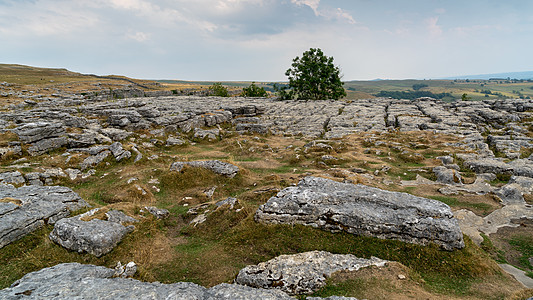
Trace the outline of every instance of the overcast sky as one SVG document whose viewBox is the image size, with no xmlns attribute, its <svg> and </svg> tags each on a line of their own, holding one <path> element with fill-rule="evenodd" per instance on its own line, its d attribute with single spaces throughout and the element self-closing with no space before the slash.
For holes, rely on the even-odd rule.
<svg viewBox="0 0 533 300">
<path fill-rule="evenodd" d="M 311 48 L 320 48 L 342 68 L 343 80 L 429 78 L 474 74 L 533 70 L 533 1 L 527 0 L 232 0 L 0 0 L 0 63 L 13 63 L 45 67 L 59 67 L 83 73 L 124 75 L 132 77 L 153 79 L 273 81 L 286 80 L 284 73 L 294 57 Z"/>
</svg>

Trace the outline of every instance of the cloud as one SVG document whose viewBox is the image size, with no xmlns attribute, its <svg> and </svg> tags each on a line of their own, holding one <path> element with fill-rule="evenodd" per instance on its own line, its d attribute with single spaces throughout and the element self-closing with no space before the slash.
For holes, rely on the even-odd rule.
<svg viewBox="0 0 533 300">
<path fill-rule="evenodd" d="M 99 17 L 89 12 L 84 12 L 75 5 L 70 4 L 62 5 L 52 5 L 47 1 L 37 1 L 33 2 L 22 2 L 17 6 L 1 8 L 2 4 L 0 1 L 0 31 L 6 34 L 14 36 L 24 36 L 28 35 L 37 36 L 66 35 L 81 29 L 93 26 L 99 22 Z M 5 4 L 9 5 L 9 2 Z"/>
<path fill-rule="evenodd" d="M 464 38 L 480 35 L 482 33 L 488 33 L 502 30 L 502 27 L 498 25 L 472 25 L 474 26 L 470 26 L 456 27 L 451 30 L 457 35 Z"/>
<path fill-rule="evenodd" d="M 439 19 L 438 15 L 437 17 L 434 17 L 425 19 L 425 21 L 426 27 L 429 32 L 431 37 L 439 37 L 442 35 L 443 31 L 441 27 L 442 26 L 437 25 Z"/>
<path fill-rule="evenodd" d="M 291 2 L 295 4 L 300 6 L 305 5 L 311 8 L 314 12 L 317 17 L 318 15 L 319 17 L 320 13 L 318 9 L 320 2 L 320 0 L 291 0 Z"/>
<path fill-rule="evenodd" d="M 144 42 L 148 40 L 150 36 L 151 35 L 143 32 L 134 32 L 136 33 L 131 32 L 133 33 L 129 33 L 125 36 L 128 38 L 134 40 L 138 42 Z"/>
</svg>

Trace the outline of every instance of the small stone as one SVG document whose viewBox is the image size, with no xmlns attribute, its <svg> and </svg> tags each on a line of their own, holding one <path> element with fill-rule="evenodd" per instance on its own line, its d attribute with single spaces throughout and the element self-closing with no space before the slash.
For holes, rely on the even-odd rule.
<svg viewBox="0 0 533 300">
<path fill-rule="evenodd" d="M 402 274 L 399 274 L 398 277 L 399 280 L 403 280 L 406 279 L 406 276 Z"/>
<path fill-rule="evenodd" d="M 170 214 L 170 212 L 169 211 L 165 209 L 161 209 L 156 207 L 150 206 L 146 206 L 143 208 L 147 210 L 147 211 L 158 219 L 163 219 L 167 218 Z M 141 210 L 142 212 L 144 211 L 142 210 Z"/>
</svg>

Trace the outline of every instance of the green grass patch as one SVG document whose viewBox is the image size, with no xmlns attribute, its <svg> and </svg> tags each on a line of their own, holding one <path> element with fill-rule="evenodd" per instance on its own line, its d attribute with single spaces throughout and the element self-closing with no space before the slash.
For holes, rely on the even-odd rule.
<svg viewBox="0 0 533 300">
<path fill-rule="evenodd" d="M 457 207 L 475 209 L 481 211 L 485 214 L 489 213 L 492 209 L 493 207 L 490 205 L 486 203 L 474 203 L 470 202 L 462 201 L 454 197 L 442 196 L 428 196 L 428 198 L 432 199 L 437 200 L 446 204 L 453 207 Z"/>
<path fill-rule="evenodd" d="M 482 249 L 490 255 L 496 262 L 501 263 L 508 263 L 506 259 L 503 251 L 496 248 L 488 236 L 482 233 L 480 234 L 483 239 L 483 240 L 480 245 L 481 249 Z"/>
<path fill-rule="evenodd" d="M 518 259 L 519 263 L 521 267 L 526 269 L 533 270 L 533 267 L 529 261 L 529 257 L 533 257 L 533 237 L 524 235 L 517 235 L 508 240 L 508 243 L 516 250 L 522 254 Z"/>
<path fill-rule="evenodd" d="M 500 186 L 504 185 L 508 183 L 512 175 L 507 173 L 498 173 L 497 175 L 496 173 L 496 178 L 494 180 L 490 181 L 490 184 L 494 186 Z"/>
</svg>

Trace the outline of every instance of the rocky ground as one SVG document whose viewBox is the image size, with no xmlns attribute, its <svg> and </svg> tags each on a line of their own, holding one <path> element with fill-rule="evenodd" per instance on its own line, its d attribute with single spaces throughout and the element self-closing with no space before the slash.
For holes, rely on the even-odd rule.
<svg viewBox="0 0 533 300">
<path fill-rule="evenodd" d="M 383 295 L 403 295 L 410 289 L 430 298 L 464 298 L 509 297 L 527 287 L 503 273 L 492 259 L 511 264 L 532 275 L 533 165 L 533 101 L 520 99 L 444 102 L 428 98 L 413 100 L 374 99 L 346 101 L 280 101 L 269 98 L 178 96 L 162 90 L 151 94 L 130 86 L 119 91 L 72 93 L 57 89 L 53 95 L 33 95 L 0 111 L 0 255 L 4 266 L 0 298 L 17 299 L 24 295 L 37 298 L 57 293 L 62 298 L 85 297 L 99 293 L 100 297 L 133 297 L 146 294 L 161 298 L 192 299 L 285 299 L 292 295 L 312 295 L 342 299 L 324 291 L 337 284 L 331 280 L 336 272 L 361 273 L 372 255 L 380 267 L 398 261 L 410 274 L 397 274 L 397 280 L 408 280 L 412 285 L 381 288 Z M 135 261 L 136 270 L 124 276 L 114 274 L 117 261 Z M 439 278 L 452 269 L 457 272 L 460 284 L 443 285 Z M 342 295 L 371 298 L 354 283 Z M 419 264 L 426 259 L 435 265 L 435 256 L 442 264 L 429 271 Z M 14 96 L 12 89 L 8 83 L 2 85 L 5 95 Z M 83 287 L 75 291 L 71 288 L 84 278 Z M 297 261 L 317 262 L 310 265 L 294 265 Z M 280 254 L 307 255 L 305 259 Z M 23 253 L 16 253 L 16 248 L 27 247 Z M 57 281 L 53 286 L 48 285 L 50 277 Z"/>
</svg>

